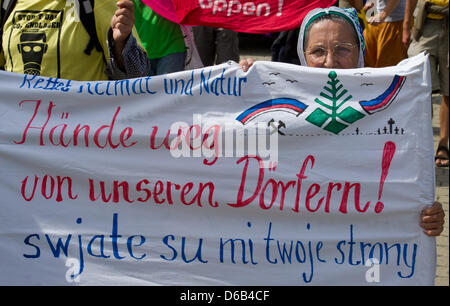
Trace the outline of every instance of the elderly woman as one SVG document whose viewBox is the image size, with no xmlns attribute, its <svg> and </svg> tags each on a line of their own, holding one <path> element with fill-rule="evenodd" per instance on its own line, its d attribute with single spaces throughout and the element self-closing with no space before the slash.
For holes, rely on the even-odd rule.
<svg viewBox="0 0 450 306">
<path fill-rule="evenodd" d="M 343 69 L 356 68 L 360 68 L 364 66 L 364 50 L 365 46 L 364 37 L 356 13 L 355 9 L 343 9 L 335 7 L 324 9 L 313 9 L 305 18 L 300 29 L 297 49 L 301 64 L 307 66 L 319 68 L 339 68 Z M 439 236 L 443 230 L 444 220 L 444 212 L 441 203 L 436 202 L 431 206 L 425 208 L 421 213 L 420 225 L 428 236 Z M 240 65 L 245 73 L 254 63 L 254 59 L 251 58 L 240 61 Z"/>
</svg>

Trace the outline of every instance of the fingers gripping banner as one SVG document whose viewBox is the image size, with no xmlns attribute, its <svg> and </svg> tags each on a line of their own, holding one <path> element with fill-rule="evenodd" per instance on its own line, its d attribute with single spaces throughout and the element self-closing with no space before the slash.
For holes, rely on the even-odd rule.
<svg viewBox="0 0 450 306">
<path fill-rule="evenodd" d="M 327 70 L 260 61 L 245 74 L 235 62 L 162 76 L 117 81 L 83 82 L 0 72 L 0 261 L 1 265 L 0 284 L 175 285 L 388 285 L 434 284 L 435 240 L 425 236 L 419 225 L 420 210 L 434 200 L 433 152 L 430 107 L 430 85 L 427 58 L 421 55 L 394 67 L 379 69 Z"/>
</svg>

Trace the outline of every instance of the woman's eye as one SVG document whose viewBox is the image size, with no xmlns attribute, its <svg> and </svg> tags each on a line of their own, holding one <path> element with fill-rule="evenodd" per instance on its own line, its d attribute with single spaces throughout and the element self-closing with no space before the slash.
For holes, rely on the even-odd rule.
<svg viewBox="0 0 450 306">
<path fill-rule="evenodd" d="M 337 47 L 336 49 L 335 47 L 334 53 L 339 56 L 346 56 L 351 53 L 351 50 L 347 48 L 343 47 Z"/>
<path fill-rule="evenodd" d="M 312 54 L 316 56 L 321 56 L 325 55 L 326 51 L 322 48 L 316 48 L 318 49 L 314 49 L 311 51 L 311 55 Z"/>
</svg>

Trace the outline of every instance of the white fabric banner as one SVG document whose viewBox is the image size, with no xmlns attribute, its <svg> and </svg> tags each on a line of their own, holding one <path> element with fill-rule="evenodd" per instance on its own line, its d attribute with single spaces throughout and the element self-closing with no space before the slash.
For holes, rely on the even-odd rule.
<svg viewBox="0 0 450 306">
<path fill-rule="evenodd" d="M 419 225 L 420 210 L 434 201 L 433 143 L 430 108 L 431 87 L 427 57 L 422 54 L 393 67 L 378 69 L 325 70 L 268 62 L 259 62 L 246 74 L 234 63 L 160 76 L 118 81 L 82 82 L 0 72 L 0 285 L 405 285 L 433 285 L 435 273 L 435 239 L 425 236 Z"/>
</svg>

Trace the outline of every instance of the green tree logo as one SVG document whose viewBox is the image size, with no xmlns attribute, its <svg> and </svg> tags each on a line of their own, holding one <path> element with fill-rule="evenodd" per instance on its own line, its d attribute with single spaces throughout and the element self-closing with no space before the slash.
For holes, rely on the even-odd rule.
<svg viewBox="0 0 450 306">
<path fill-rule="evenodd" d="M 348 92 L 343 86 L 337 78 L 337 74 L 334 70 L 328 74 L 329 80 L 327 83 L 329 87 L 324 85 L 323 89 L 328 93 L 321 92 L 320 96 L 331 102 L 326 103 L 316 98 L 315 100 L 321 107 L 316 108 L 306 119 L 307 121 L 332 133 L 337 134 L 358 120 L 362 119 L 366 115 L 349 106 L 340 111 L 339 111 L 347 101 L 351 99 L 353 95 L 349 95 L 343 98 Z"/>
</svg>

